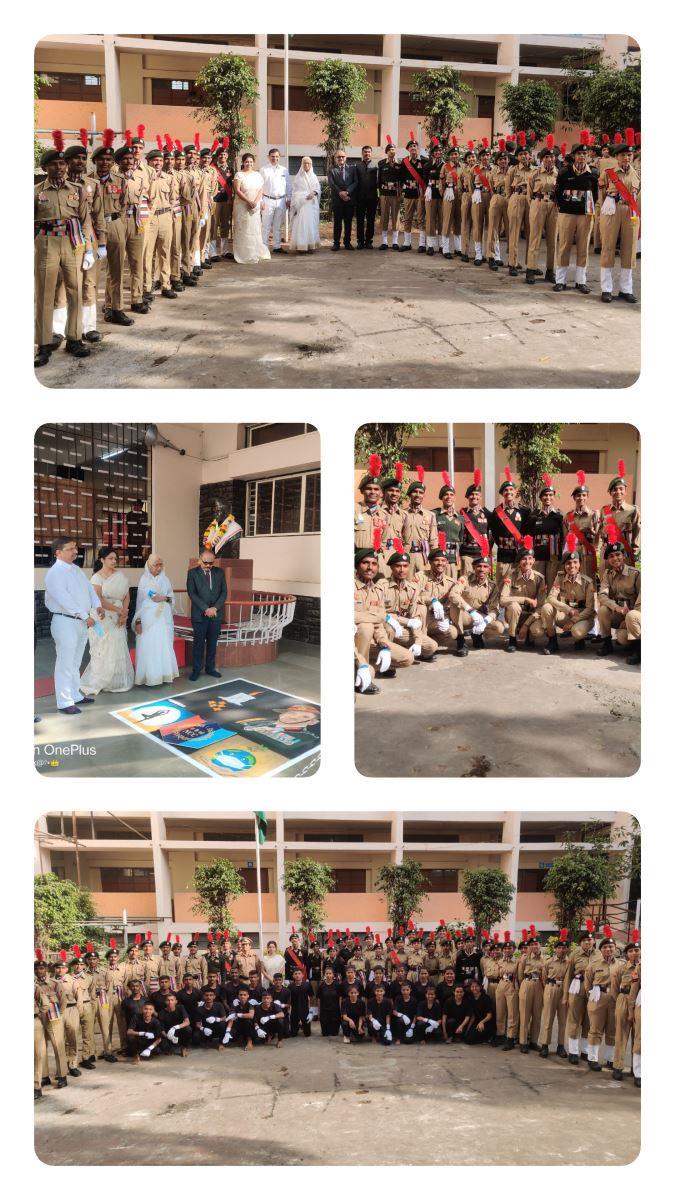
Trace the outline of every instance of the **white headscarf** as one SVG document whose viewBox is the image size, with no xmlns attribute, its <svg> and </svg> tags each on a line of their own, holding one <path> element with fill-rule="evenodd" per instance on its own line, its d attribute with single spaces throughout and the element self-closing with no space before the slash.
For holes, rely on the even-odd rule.
<svg viewBox="0 0 675 1200">
<path fill-rule="evenodd" d="M 140 616 L 144 604 L 149 601 L 156 613 L 160 614 L 163 606 L 155 603 L 150 596 L 150 592 L 167 596 L 169 605 L 173 610 L 174 604 L 174 598 L 172 585 L 163 568 L 158 576 L 152 575 L 149 569 L 150 564 L 161 557 L 156 554 L 151 554 L 146 562 L 146 566 L 138 585 L 135 616 Z"/>
<path fill-rule="evenodd" d="M 308 173 L 301 167 L 294 178 L 292 188 L 293 193 L 292 202 L 294 207 L 306 202 L 305 195 L 310 192 L 316 192 L 316 197 L 315 201 L 318 205 L 318 199 L 321 193 L 321 186 L 317 177 L 314 172 L 313 167 Z"/>
</svg>

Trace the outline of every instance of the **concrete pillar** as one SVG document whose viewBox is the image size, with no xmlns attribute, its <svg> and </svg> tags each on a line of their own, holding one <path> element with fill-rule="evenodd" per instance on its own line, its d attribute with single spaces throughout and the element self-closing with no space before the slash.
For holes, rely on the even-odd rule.
<svg viewBox="0 0 675 1200">
<path fill-rule="evenodd" d="M 395 864 L 400 864 L 403 860 L 403 816 L 401 812 L 397 811 L 392 814 L 391 838 L 393 845 L 391 853 L 391 861 Z"/>
<path fill-rule="evenodd" d="M 152 812 L 150 817 L 157 918 L 157 937 L 158 941 L 164 940 L 173 923 L 172 886 L 168 852 L 161 847 L 160 842 L 166 839 L 166 824 L 163 816 L 157 812 Z"/>
<path fill-rule="evenodd" d="M 496 486 L 495 471 L 495 423 L 486 423 L 484 427 L 484 477 L 483 496 L 485 506 L 489 509 L 494 509 L 495 505 Z"/>
<path fill-rule="evenodd" d="M 119 58 L 114 35 L 105 34 L 103 39 L 104 43 L 104 62 L 107 126 L 118 132 L 123 131 L 124 127 L 122 108 L 122 95 Z"/>
<path fill-rule="evenodd" d="M 380 126 L 380 144 L 385 145 L 386 135 L 390 134 L 395 144 L 398 140 L 399 104 L 401 65 L 401 34 L 385 34 L 383 38 L 383 57 L 393 59 L 392 64 L 383 67 L 382 76 Z"/>
<path fill-rule="evenodd" d="M 507 812 L 504 816 L 502 831 L 502 838 L 504 842 L 512 845 L 512 849 L 502 855 L 501 865 L 511 882 L 517 889 L 518 879 L 520 831 L 520 812 Z M 517 924 L 517 890 L 514 894 L 510 911 L 503 927 L 510 930 L 514 941 Z"/>
<path fill-rule="evenodd" d="M 612 60 L 620 70 L 625 68 L 624 57 L 628 50 L 628 39 L 626 35 L 606 35 L 603 48 L 602 55 L 603 59 L 608 61 Z"/>
<path fill-rule="evenodd" d="M 48 833 L 46 816 L 41 816 L 36 823 L 36 836 L 34 840 L 34 875 L 50 873 L 52 868 L 51 861 L 51 852 L 41 844 L 39 835 Z"/>
<path fill-rule="evenodd" d="M 255 44 L 258 51 L 256 62 L 256 73 L 259 93 L 259 97 L 254 106 L 254 123 L 259 151 L 259 161 L 266 161 L 268 146 L 267 116 L 268 112 L 268 97 L 267 68 L 268 64 L 267 47 L 267 34 L 255 34 Z"/>
<path fill-rule="evenodd" d="M 498 45 L 497 60 L 498 65 L 510 67 L 510 74 L 497 77 L 495 81 L 495 104 L 493 133 L 507 135 L 513 131 L 502 107 L 502 95 L 504 85 L 508 83 L 516 85 L 519 79 L 520 35 L 505 35 Z"/>
<path fill-rule="evenodd" d="M 280 948 L 285 947 L 287 939 L 286 925 L 287 921 L 286 908 L 286 897 L 281 882 L 284 872 L 285 853 L 284 848 L 285 835 L 284 830 L 284 814 L 278 811 L 275 815 L 276 825 L 276 865 L 277 891 L 278 939 Z"/>
</svg>

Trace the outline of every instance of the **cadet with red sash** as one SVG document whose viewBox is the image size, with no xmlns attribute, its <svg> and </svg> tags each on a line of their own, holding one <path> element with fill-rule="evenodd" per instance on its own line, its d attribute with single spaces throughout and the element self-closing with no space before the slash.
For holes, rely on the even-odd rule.
<svg viewBox="0 0 675 1200">
<path fill-rule="evenodd" d="M 513 567 L 516 561 L 517 551 L 528 528 L 528 524 L 531 514 L 529 508 L 515 505 L 516 491 L 509 466 L 505 468 L 505 479 L 498 490 L 503 502 L 492 512 L 488 514 L 488 524 L 493 541 L 497 548 L 497 557 L 496 578 L 498 585 Z"/>
<path fill-rule="evenodd" d="M 565 536 L 571 533 L 577 538 L 577 550 L 580 559 L 581 573 L 595 580 L 598 568 L 597 559 L 597 550 L 600 522 L 599 512 L 588 507 L 587 502 L 589 492 L 584 471 L 580 470 L 577 473 L 577 484 L 572 493 L 575 504 L 574 509 L 566 513 L 563 527 Z"/>
<path fill-rule="evenodd" d="M 637 199 L 640 189 L 640 178 L 631 165 L 631 144 L 629 138 L 634 142 L 634 130 L 626 129 L 626 142 L 614 147 L 615 164 L 604 166 L 599 179 L 599 186 L 605 197 L 600 210 L 601 257 L 600 261 L 601 295 L 602 302 L 609 303 L 613 300 L 613 272 L 617 240 L 620 248 L 620 270 L 618 298 L 632 304 L 637 303 L 633 290 L 633 268 L 635 260 L 640 214 Z"/>
<path fill-rule="evenodd" d="M 491 198 L 491 187 L 489 166 L 490 156 L 488 139 L 484 138 L 482 147 L 478 152 L 478 161 L 473 170 L 473 186 L 471 210 L 471 232 L 474 245 L 474 265 L 483 265 L 483 236 L 485 229 L 488 225 L 488 215 Z"/>
<path fill-rule="evenodd" d="M 423 175 L 424 162 L 419 156 L 419 145 L 411 131 L 409 143 L 406 144 L 407 156 L 401 161 L 401 177 L 402 203 L 399 213 L 399 219 L 404 236 L 403 245 L 399 247 L 400 251 L 411 251 L 413 225 L 419 232 L 419 240 L 418 249 L 421 253 L 426 247 L 425 218 L 425 206 L 424 195 L 426 187 Z"/>
<path fill-rule="evenodd" d="M 455 510 L 455 489 L 448 472 L 443 470 L 442 477 L 444 482 L 439 492 L 439 497 L 442 507 L 433 510 L 436 520 L 439 537 L 439 546 L 441 534 L 445 535 L 445 542 L 442 548 L 446 552 L 448 577 L 454 580 L 458 579 L 461 567 L 460 548 L 465 536 L 463 516 Z"/>
<path fill-rule="evenodd" d="M 469 504 L 460 510 L 464 525 L 464 538 L 460 547 L 460 553 L 462 561 L 462 574 L 471 574 L 475 559 L 490 556 L 490 544 L 488 512 L 482 507 L 481 472 L 478 467 L 474 471 L 474 482 L 466 489 L 465 496 Z"/>
<path fill-rule="evenodd" d="M 559 170 L 556 181 L 556 201 L 558 209 L 557 228 L 557 243 L 554 292 L 567 291 L 567 278 L 573 245 L 576 241 L 576 289 L 587 295 L 590 291 L 586 281 L 589 242 L 598 195 L 598 177 L 586 164 L 586 148 L 588 131 L 582 130 L 582 141 L 574 146 L 563 167 Z"/>
</svg>

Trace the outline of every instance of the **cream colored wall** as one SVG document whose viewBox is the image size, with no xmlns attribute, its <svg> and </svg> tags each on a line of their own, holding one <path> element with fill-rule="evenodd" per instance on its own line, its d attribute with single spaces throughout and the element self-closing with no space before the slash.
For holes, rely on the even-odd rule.
<svg viewBox="0 0 675 1200">
<path fill-rule="evenodd" d="M 320 596 L 320 534 L 242 538 L 240 552 L 241 558 L 252 558 L 254 566 L 254 588 L 270 591 L 280 591 L 309 596 Z"/>
<path fill-rule="evenodd" d="M 202 480 L 205 484 L 235 478 L 256 478 L 316 468 L 320 466 L 320 436 L 318 432 L 304 434 L 252 448 L 237 448 L 227 426 L 209 428 L 204 426 L 204 463 Z"/>
<path fill-rule="evenodd" d="M 187 453 L 183 458 L 172 450 L 159 447 L 153 448 L 152 477 L 152 498 L 153 550 L 163 556 L 166 571 L 174 587 L 184 589 L 189 560 L 198 553 L 199 488 L 202 481 L 201 434 L 186 426 L 161 423 L 159 427 L 162 434 L 180 448 L 184 448 Z"/>
</svg>

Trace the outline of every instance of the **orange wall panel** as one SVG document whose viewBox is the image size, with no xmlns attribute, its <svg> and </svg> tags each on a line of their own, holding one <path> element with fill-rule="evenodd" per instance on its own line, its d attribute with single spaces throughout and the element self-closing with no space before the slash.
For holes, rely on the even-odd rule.
<svg viewBox="0 0 675 1200">
<path fill-rule="evenodd" d="M 461 130 L 455 131 L 459 144 L 464 147 L 469 139 L 478 142 L 484 135 L 492 140 L 492 122 L 491 118 L 466 117 Z M 398 150 L 404 150 L 406 143 L 410 138 L 410 132 L 414 131 L 416 137 L 420 136 L 422 140 L 422 145 L 426 148 L 428 140 L 425 133 L 419 116 L 400 114 L 398 125 Z M 383 130 L 385 137 L 387 131 Z"/>
<path fill-rule="evenodd" d="M 254 893 L 247 893 L 233 902 L 231 906 L 232 917 L 237 925 L 247 923 L 258 922 L 257 898 Z M 202 923 L 203 918 L 197 918 L 192 910 L 197 898 L 195 893 L 185 892 L 174 894 L 174 902 L 175 922 L 189 924 L 195 922 Z M 263 920 L 266 924 L 277 921 L 277 913 L 276 896 L 272 894 L 262 894 L 262 906 Z"/>
<path fill-rule="evenodd" d="M 111 917 L 120 918 L 124 909 L 130 917 L 155 918 L 157 914 L 156 905 L 156 897 L 154 893 L 136 893 L 92 892 L 91 897 L 97 913 L 100 917 Z"/>
<path fill-rule="evenodd" d="M 322 122 L 312 112 L 289 111 L 289 143 L 293 145 L 315 145 L 320 143 L 324 138 Z M 378 118 L 376 114 L 358 114 L 359 124 L 355 127 L 351 136 L 351 145 L 358 146 L 368 143 L 375 144 L 378 136 Z M 279 110 L 268 110 L 268 139 L 271 144 L 277 143 L 283 151 L 284 127 L 284 113 Z"/>
<path fill-rule="evenodd" d="M 46 98 L 37 100 L 37 127 L 41 129 L 73 129 L 78 130 L 82 127 L 90 128 L 91 122 L 91 114 L 95 113 L 97 130 L 101 130 L 107 125 L 106 112 L 106 106 L 104 102 L 55 100 Z M 66 138 L 67 145 L 70 139 Z"/>
<path fill-rule="evenodd" d="M 125 111 L 126 127 L 131 128 L 134 133 L 138 124 L 144 124 L 146 128 L 146 143 L 154 144 L 155 135 L 168 133 L 174 138 L 178 137 L 182 142 L 193 142 L 196 130 L 200 133 L 202 145 L 210 145 L 214 136 L 212 126 L 207 122 L 196 122 L 194 110 L 188 106 L 154 105 L 127 103 Z M 244 110 L 242 115 L 248 126 L 252 125 L 252 110 Z"/>
<path fill-rule="evenodd" d="M 554 898 L 550 893 L 517 893 L 516 906 L 517 919 L 520 927 L 533 922 L 538 926 L 542 924 L 552 924 L 552 919 L 550 908 Z"/>
</svg>

